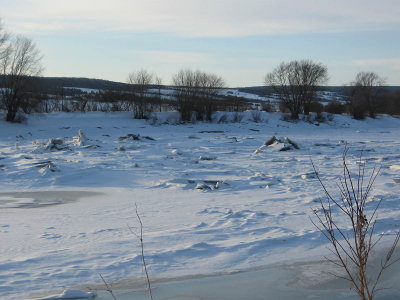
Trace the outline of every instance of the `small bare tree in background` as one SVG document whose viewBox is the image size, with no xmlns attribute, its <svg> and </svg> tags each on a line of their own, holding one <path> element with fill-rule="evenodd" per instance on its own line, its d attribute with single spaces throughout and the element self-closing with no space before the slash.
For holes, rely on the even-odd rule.
<svg viewBox="0 0 400 300">
<path fill-rule="evenodd" d="M 365 115 L 365 112 L 368 112 L 369 117 L 375 118 L 377 111 L 379 107 L 379 101 L 382 100 L 382 97 L 385 90 L 385 80 L 374 72 L 359 72 L 356 76 L 355 80 L 351 84 L 351 92 L 350 105 L 351 113 L 355 119 L 364 119 Z"/>
<path fill-rule="evenodd" d="M 154 81 L 156 89 L 157 89 L 157 95 L 159 108 L 159 112 L 162 112 L 162 106 L 163 102 L 161 90 L 162 88 L 162 78 L 156 76 Z"/>
<path fill-rule="evenodd" d="M 22 106 L 26 105 L 25 101 L 29 101 L 27 91 L 36 76 L 40 76 L 42 72 L 41 59 L 41 55 L 32 40 L 24 37 L 19 36 L 9 40 L 7 47 L 3 46 L 0 64 L 1 72 L 1 87 L 2 101 L 7 112 L 6 121 L 14 121 L 17 113 Z"/>
<path fill-rule="evenodd" d="M 206 120 L 211 121 L 212 117 L 212 113 L 216 110 L 216 100 L 219 90 L 224 87 L 225 83 L 222 77 L 212 74 L 203 73 L 201 77 L 202 78 L 201 82 L 202 86 L 203 101 L 202 106 L 203 106 L 202 110 L 205 114 Z"/>
<path fill-rule="evenodd" d="M 146 70 L 142 69 L 137 72 L 133 72 L 128 75 L 128 83 L 131 87 L 133 95 L 133 103 L 134 117 L 137 119 L 143 119 L 147 117 L 146 113 L 148 112 L 148 101 L 146 101 L 147 93 L 148 89 L 152 86 L 153 82 L 154 75 Z"/>
<path fill-rule="evenodd" d="M 346 148 L 343 153 L 342 159 L 343 163 L 343 176 L 338 184 L 340 195 L 338 199 L 333 196 L 327 189 L 325 185 L 321 180 L 313 163 L 314 170 L 326 196 L 326 201 L 320 200 L 320 209 L 313 210 L 318 222 L 311 221 L 329 241 L 332 247 L 330 250 L 337 259 L 326 259 L 346 272 L 346 277 L 337 276 L 349 281 L 361 299 L 372 299 L 378 290 L 378 284 L 384 271 L 398 260 L 393 260 L 392 257 L 395 249 L 399 241 L 400 231 L 396 236 L 392 245 L 383 259 L 380 270 L 373 278 L 368 269 L 368 262 L 372 251 L 382 237 L 381 236 L 375 240 L 373 236 L 377 219 L 377 211 L 380 205 L 381 201 L 367 214 L 366 207 L 368 198 L 375 180 L 379 173 L 379 169 L 374 168 L 369 178 L 365 178 L 365 163 L 360 159 L 358 163 L 358 174 L 355 179 L 351 174 L 346 159 L 348 148 Z M 340 215 L 344 215 L 347 222 L 344 224 L 339 224 L 338 220 Z M 335 210 L 339 211 L 337 216 Z M 349 232 L 346 228 L 350 228 Z"/>
<path fill-rule="evenodd" d="M 274 91 L 278 96 L 281 102 L 290 112 L 293 119 L 298 119 L 299 114 L 303 112 L 307 116 L 310 111 L 310 106 L 313 101 L 315 101 L 316 92 L 321 85 L 327 82 L 328 78 L 328 72 L 326 67 L 320 63 L 316 63 L 310 60 L 302 60 L 300 61 L 292 61 L 288 63 L 283 62 L 271 72 L 266 75 L 265 80 L 265 84 L 272 87 Z"/>
<path fill-rule="evenodd" d="M 198 85 L 197 80 L 193 71 L 188 69 L 179 71 L 176 75 L 174 75 L 172 80 L 173 84 L 176 88 L 175 91 L 175 95 L 177 99 L 177 105 L 178 109 L 181 114 L 181 119 L 184 121 L 190 121 L 192 114 L 194 110 L 194 99 L 198 93 Z"/>
</svg>

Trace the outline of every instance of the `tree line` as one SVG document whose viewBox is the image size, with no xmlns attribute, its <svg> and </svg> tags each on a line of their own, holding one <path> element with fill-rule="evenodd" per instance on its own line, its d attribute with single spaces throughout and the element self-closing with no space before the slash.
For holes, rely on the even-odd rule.
<svg viewBox="0 0 400 300">
<path fill-rule="evenodd" d="M 172 92 L 169 96 L 162 93 L 162 78 L 144 69 L 128 74 L 127 81 L 128 91 L 107 91 L 93 95 L 83 95 L 72 97 L 65 95 L 68 89 L 60 86 L 59 99 L 49 95 L 41 89 L 37 79 L 42 75 L 43 70 L 41 62 L 42 56 L 34 43 L 29 38 L 8 34 L 0 25 L 0 109 L 6 110 L 6 121 L 15 121 L 18 112 L 40 111 L 44 112 L 55 111 L 88 110 L 91 103 L 91 110 L 131 110 L 135 118 L 141 119 L 148 118 L 152 112 L 175 109 L 180 112 L 182 121 L 201 120 L 211 120 L 213 113 L 218 110 L 240 111 L 249 108 L 246 100 L 231 96 L 220 96 L 219 91 L 226 86 L 224 79 L 218 75 L 197 70 L 186 69 L 178 71 L 172 78 Z M 273 90 L 279 101 L 279 110 L 290 114 L 291 118 L 298 119 L 301 114 L 307 116 L 312 112 L 348 113 L 357 119 L 363 119 L 367 116 L 374 118 L 378 113 L 400 114 L 400 92 L 386 93 L 384 78 L 373 72 L 359 72 L 344 90 L 347 95 L 345 103 L 332 101 L 324 107 L 318 101 L 318 93 L 323 85 L 327 83 L 329 78 L 327 66 L 311 60 L 294 60 L 289 62 L 283 62 L 265 76 L 264 83 Z M 267 103 L 262 107 L 270 112 L 275 109 Z M 93 101 L 103 104 L 95 108 Z M 50 99 L 53 103 L 49 104 Z"/>
<path fill-rule="evenodd" d="M 295 60 L 287 63 L 283 62 L 265 77 L 265 84 L 273 88 L 281 102 L 281 110 L 285 110 L 289 111 L 293 119 L 297 119 L 300 114 L 309 115 L 312 106 L 317 107 L 316 98 L 319 87 L 325 84 L 329 80 L 327 67 L 320 63 L 316 63 L 310 60 L 303 60 L 299 61 Z M 347 94 L 345 106 L 337 101 L 330 102 L 326 107 L 326 111 L 334 113 L 342 113 L 346 112 L 352 115 L 356 119 L 364 119 L 367 115 L 372 118 L 375 118 L 377 113 L 400 114 L 400 94 L 398 91 L 388 95 L 385 89 L 385 79 L 373 72 L 360 72 L 355 76 L 355 80 L 349 83 L 349 85 L 343 88 L 345 94 Z"/>
</svg>

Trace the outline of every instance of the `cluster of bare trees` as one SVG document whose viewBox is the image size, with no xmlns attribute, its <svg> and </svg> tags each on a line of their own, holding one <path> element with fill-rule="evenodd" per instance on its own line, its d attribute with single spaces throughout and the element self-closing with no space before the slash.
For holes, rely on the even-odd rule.
<svg viewBox="0 0 400 300">
<path fill-rule="evenodd" d="M 357 119 L 363 119 L 367 112 L 370 117 L 375 117 L 378 112 L 388 113 L 381 108 L 386 102 L 395 103 L 389 99 L 385 102 L 383 97 L 385 80 L 374 72 L 361 72 L 357 74 L 355 80 L 349 84 L 350 94 L 345 105 L 338 102 L 333 102 L 325 108 L 317 101 L 317 93 L 328 80 L 328 71 L 325 65 L 308 60 L 295 61 L 283 62 L 265 77 L 265 84 L 273 89 L 280 101 L 281 111 L 289 111 L 292 119 L 297 119 L 300 114 L 309 115 L 310 111 L 320 113 L 324 110 L 329 112 L 340 113 L 347 112 Z M 218 100 L 218 90 L 224 87 L 224 80 L 217 75 L 196 70 L 184 69 L 175 74 L 171 80 L 174 87 L 175 107 L 181 114 L 182 121 L 199 120 L 211 120 L 212 114 L 222 102 Z M 141 70 L 128 75 L 128 82 L 132 87 L 132 106 L 135 118 L 146 118 L 149 112 L 154 111 L 154 104 L 158 103 L 161 112 L 161 79 L 145 70 Z M 154 93 L 148 93 L 149 88 L 158 89 L 158 97 L 154 98 Z"/>
<path fill-rule="evenodd" d="M 162 79 L 158 77 L 144 69 L 138 70 L 140 71 L 129 73 L 127 81 L 131 88 L 131 93 L 132 99 L 131 103 L 134 113 L 134 117 L 138 119 L 143 119 L 148 117 L 148 113 L 154 111 L 154 105 L 158 106 L 160 111 L 162 110 L 162 98 L 161 93 Z M 158 92 L 156 96 L 154 96 L 154 93 L 149 94 L 148 91 L 151 88 L 155 88 Z"/>
<path fill-rule="evenodd" d="M 265 80 L 266 85 L 272 87 L 275 92 L 278 96 L 281 103 L 281 110 L 288 110 L 291 114 L 292 118 L 297 119 L 301 113 L 308 115 L 314 104 L 315 105 L 316 95 L 320 87 L 328 81 L 328 74 L 327 67 L 320 63 L 316 63 L 310 60 L 283 62 L 271 72 L 266 75 Z M 385 103 L 384 99 L 385 89 L 385 80 L 374 72 L 359 72 L 348 88 L 350 91 L 347 101 L 347 105 L 342 107 L 339 103 L 334 103 L 327 109 L 335 111 L 343 111 L 345 110 L 357 119 L 363 119 L 368 112 L 369 117 L 374 118 L 378 112 L 382 111 L 382 107 Z M 393 104 L 393 100 L 388 102 Z"/>
<path fill-rule="evenodd" d="M 3 107 L 7 112 L 6 121 L 14 121 L 20 108 L 27 107 L 31 99 L 28 91 L 33 83 L 33 78 L 42 74 L 41 57 L 40 53 L 33 42 L 29 39 L 25 37 L 19 36 L 14 37 L 5 32 L 0 26 L 0 65 L 1 103 Z"/>
<path fill-rule="evenodd" d="M 214 74 L 203 72 L 198 70 L 194 71 L 187 69 L 179 71 L 172 79 L 174 87 L 174 92 L 172 95 L 175 99 L 175 107 L 181 114 L 182 121 L 190 121 L 193 117 L 197 120 L 211 120 L 212 114 L 216 108 L 216 100 L 218 92 L 224 85 L 224 81 L 221 77 Z M 161 109 L 163 102 L 161 94 L 162 80 L 158 77 L 144 69 L 137 72 L 133 72 L 128 75 L 128 83 L 131 87 L 131 103 L 135 118 L 142 119 L 147 118 L 149 113 L 154 111 L 157 106 Z M 151 88 L 152 92 L 148 92 Z"/>
<path fill-rule="evenodd" d="M 187 69 L 178 72 L 173 78 L 173 83 L 175 87 L 177 104 L 178 109 L 181 113 L 182 121 L 189 121 L 194 117 L 198 120 L 211 120 L 212 113 L 215 111 L 215 101 L 217 96 L 218 90 L 224 86 L 224 81 L 221 77 L 214 74 L 203 72 L 198 70 L 194 71 Z"/>
</svg>

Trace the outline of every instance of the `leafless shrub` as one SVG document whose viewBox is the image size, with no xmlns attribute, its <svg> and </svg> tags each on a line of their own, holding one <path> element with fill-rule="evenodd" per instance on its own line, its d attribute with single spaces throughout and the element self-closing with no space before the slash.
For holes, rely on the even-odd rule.
<svg viewBox="0 0 400 300">
<path fill-rule="evenodd" d="M 216 122 L 221 123 L 226 123 L 228 121 L 228 117 L 226 113 L 224 113 L 220 115 L 218 121 Z"/>
<path fill-rule="evenodd" d="M 326 119 L 331 122 L 334 121 L 334 115 L 330 113 L 327 113 L 326 115 Z"/>
<path fill-rule="evenodd" d="M 268 112 L 275 112 L 275 108 L 273 104 L 272 104 L 268 101 L 269 102 L 264 102 L 262 105 L 262 110 Z"/>
<path fill-rule="evenodd" d="M 339 102 L 340 101 L 332 100 L 334 101 L 330 101 L 324 108 L 325 111 L 331 114 L 343 114 L 345 111 L 346 110 L 346 106 Z"/>
<path fill-rule="evenodd" d="M 317 113 L 315 116 L 315 120 L 318 122 L 323 123 L 327 121 L 327 118 L 325 114 L 321 112 Z"/>
<path fill-rule="evenodd" d="M 288 122 L 295 122 L 299 121 L 297 119 L 293 119 L 291 115 L 291 114 L 284 113 L 282 114 L 280 119 L 283 121 Z"/>
<path fill-rule="evenodd" d="M 323 123 L 327 121 L 326 115 L 325 114 L 321 112 L 317 112 L 309 115 L 304 115 L 303 118 L 304 121 L 309 122 L 314 124 L 319 123 Z"/>
<path fill-rule="evenodd" d="M 191 114 L 191 118 L 190 121 L 193 125 L 194 124 L 198 121 L 198 114 L 196 112 L 192 112 Z M 200 119 L 201 121 L 201 118 Z"/>
<path fill-rule="evenodd" d="M 251 111 L 251 121 L 252 121 L 256 123 L 260 123 L 262 120 L 262 116 L 260 111 Z"/>
<path fill-rule="evenodd" d="M 392 245 L 383 259 L 380 270 L 372 278 L 368 271 L 368 261 L 372 251 L 379 242 L 381 238 L 374 239 L 374 232 L 377 219 L 377 211 L 380 205 L 381 201 L 373 208 L 369 216 L 367 216 L 367 200 L 375 180 L 379 173 L 379 169 L 374 168 L 369 178 L 365 178 L 365 165 L 360 156 L 358 167 L 358 173 L 356 177 L 351 175 L 346 159 L 348 148 L 346 147 L 342 155 L 343 165 L 343 177 L 337 185 L 341 196 L 337 199 L 329 192 L 319 176 L 313 163 L 314 170 L 325 194 L 326 200 L 320 200 L 320 209 L 313 209 L 316 220 L 311 219 L 312 222 L 329 241 L 331 246 L 330 250 L 336 259 L 325 258 L 329 261 L 340 268 L 346 273 L 345 277 L 338 276 L 349 281 L 361 299 L 372 299 L 378 290 L 378 284 L 384 271 L 400 259 L 393 260 L 392 257 L 400 237 L 400 231 L 396 236 Z M 338 224 L 339 216 L 334 212 L 338 210 L 340 215 L 346 216 L 347 224 Z M 345 228 L 350 228 L 349 233 Z"/>
<path fill-rule="evenodd" d="M 157 125 L 159 121 L 157 115 L 155 113 L 151 113 L 149 116 L 149 118 L 147 120 L 148 123 L 153 126 Z"/>
<path fill-rule="evenodd" d="M 177 100 L 177 107 L 181 114 L 182 121 L 192 121 L 192 116 L 193 112 L 196 113 L 196 120 L 206 120 L 211 121 L 213 112 L 216 110 L 216 104 L 215 99 L 218 93 L 218 90 L 224 86 L 224 81 L 221 77 L 214 74 L 202 72 L 198 70 L 194 71 L 188 69 L 180 71 L 174 75 L 172 80 L 175 87 L 175 96 Z"/>
<path fill-rule="evenodd" d="M 235 112 L 233 115 L 233 117 L 232 122 L 236 123 L 240 123 L 243 119 L 244 118 L 244 114 L 240 112 Z"/>
<path fill-rule="evenodd" d="M 314 101 L 310 103 L 310 112 L 312 112 L 319 113 L 319 114 L 323 112 L 324 107 L 321 103 L 317 101 Z"/>
</svg>

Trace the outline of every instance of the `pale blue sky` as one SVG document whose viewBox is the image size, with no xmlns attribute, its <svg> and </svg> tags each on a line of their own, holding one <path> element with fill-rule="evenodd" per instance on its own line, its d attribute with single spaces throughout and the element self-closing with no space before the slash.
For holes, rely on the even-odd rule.
<svg viewBox="0 0 400 300">
<path fill-rule="evenodd" d="M 264 76 L 281 62 L 296 59 L 310 59 L 327 65 L 330 77 L 329 85 L 340 85 L 351 82 L 358 71 L 373 71 L 386 78 L 389 85 L 400 85 L 400 0 L 338 0 L 334 1 L 310 0 L 288 1 L 248 0 L 244 1 L 230 0 L 129 0 L 71 0 L 67 1 L 55 0 L 0 0 L 0 17 L 5 28 L 11 32 L 25 35 L 33 39 L 43 55 L 44 75 L 98 78 L 125 82 L 129 72 L 145 68 L 161 77 L 164 84 L 171 84 L 171 76 L 183 68 L 197 69 L 222 75 L 229 87 L 263 85 Z"/>
</svg>

